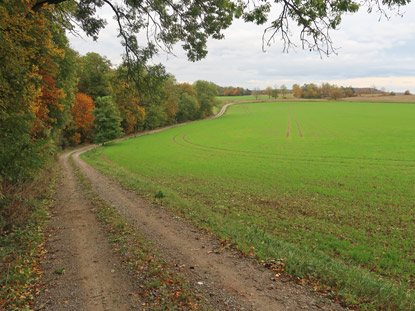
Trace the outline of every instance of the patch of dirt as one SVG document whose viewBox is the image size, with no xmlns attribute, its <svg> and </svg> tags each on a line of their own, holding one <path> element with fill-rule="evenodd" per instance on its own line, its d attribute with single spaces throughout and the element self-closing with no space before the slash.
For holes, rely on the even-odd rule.
<svg viewBox="0 0 415 311">
<path fill-rule="evenodd" d="M 80 159 L 79 155 L 87 150 L 84 148 L 73 153 L 73 158 L 83 174 L 89 179 L 94 190 L 97 194 L 116 208 L 130 223 L 138 228 L 148 240 L 152 241 L 156 249 L 169 264 L 184 274 L 192 284 L 216 310 L 319 310 L 345 310 L 342 307 L 324 299 L 318 295 L 310 292 L 303 286 L 299 285 L 276 278 L 271 271 L 262 269 L 250 260 L 241 256 L 237 251 L 223 250 L 219 242 L 215 239 L 202 233 L 190 224 L 173 216 L 162 209 L 152 206 L 133 192 L 123 189 L 119 184 L 98 172 Z"/>
<path fill-rule="evenodd" d="M 74 310 L 78 311 L 85 310 L 97 311 L 108 310 L 137 310 L 141 304 L 135 293 L 134 280 L 122 266 L 119 258 L 114 255 L 104 232 L 91 209 L 90 203 L 85 199 L 70 165 L 68 155 L 64 155 L 60 160 L 62 174 L 59 186 L 57 190 L 57 195 L 46 246 L 48 252 L 43 259 L 44 263 L 41 268 L 44 272 L 43 281 L 46 282 L 44 290 L 36 302 L 34 310 Z"/>
</svg>

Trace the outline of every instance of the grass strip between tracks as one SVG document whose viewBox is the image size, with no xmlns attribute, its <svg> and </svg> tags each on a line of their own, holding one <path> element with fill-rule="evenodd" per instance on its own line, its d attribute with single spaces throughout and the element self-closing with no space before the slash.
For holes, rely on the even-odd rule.
<svg viewBox="0 0 415 311">
<path fill-rule="evenodd" d="M 82 173 L 76 165 L 71 156 L 71 164 L 77 177 L 86 193 L 94 206 L 94 211 L 97 217 L 107 230 L 109 235 L 109 240 L 115 252 L 121 256 L 122 262 L 126 265 L 135 273 L 140 289 L 139 293 L 143 303 L 143 310 L 208 310 L 201 296 L 196 294 L 191 288 L 190 284 L 180 275 L 172 270 L 159 256 L 154 250 L 150 242 L 145 239 L 141 234 L 138 229 L 132 226 L 118 213 L 116 209 L 98 196 L 94 191 L 89 181 Z"/>
<path fill-rule="evenodd" d="M 254 223 L 248 226 L 235 220 L 231 215 L 217 214 L 192 198 L 184 199 L 171 188 L 156 184 L 114 163 L 109 163 L 93 152 L 81 157 L 89 163 L 103 173 L 115 179 L 126 188 L 135 191 L 149 200 L 161 207 L 172 211 L 178 215 L 191 220 L 197 225 L 212 232 L 221 239 L 228 240 L 246 254 L 252 254 L 276 272 L 277 275 L 284 274 L 294 278 L 303 283 L 310 283 L 316 291 L 322 292 L 335 299 L 339 299 L 348 305 L 360 310 L 415 310 L 415 294 L 404 285 L 396 283 L 392 280 L 384 279 L 359 267 L 349 266 L 314 249 L 305 247 L 301 248 L 290 243 L 275 238 Z"/>
</svg>

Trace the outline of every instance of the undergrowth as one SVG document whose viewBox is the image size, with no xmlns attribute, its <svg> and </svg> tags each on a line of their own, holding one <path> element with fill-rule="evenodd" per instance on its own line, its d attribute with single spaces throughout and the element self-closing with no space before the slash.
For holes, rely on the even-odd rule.
<svg viewBox="0 0 415 311">
<path fill-rule="evenodd" d="M 71 157 L 71 164 L 77 177 L 94 205 L 94 211 L 98 219 L 102 222 L 109 233 L 109 240 L 115 252 L 119 254 L 122 258 L 123 263 L 133 270 L 138 277 L 141 290 L 140 295 L 143 301 L 143 310 L 207 310 L 202 299 L 194 293 L 190 286 L 183 277 L 172 271 L 152 248 L 151 244 L 142 236 L 138 229 L 128 224 L 126 220 L 117 212 L 117 210 L 102 199 L 94 192 L 88 180 L 80 171 Z"/>
<path fill-rule="evenodd" d="M 49 209 L 53 204 L 56 170 L 56 164 L 53 160 L 51 165 L 46 168 L 31 181 L 23 184 L 12 184 L 4 182 L 0 185 L 0 276 L 0 310 L 30 310 L 35 297 L 39 291 L 38 286 L 38 281 L 41 273 L 38 268 L 38 262 L 44 251 L 44 233 L 49 214 Z"/>
</svg>

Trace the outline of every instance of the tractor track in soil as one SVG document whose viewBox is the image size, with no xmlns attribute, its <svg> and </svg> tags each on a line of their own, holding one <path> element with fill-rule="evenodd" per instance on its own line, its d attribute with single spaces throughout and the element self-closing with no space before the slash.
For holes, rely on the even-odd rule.
<svg viewBox="0 0 415 311">
<path fill-rule="evenodd" d="M 104 231 L 91 210 L 91 202 L 88 201 L 69 161 L 71 157 L 80 171 L 89 181 L 94 192 L 110 204 L 146 237 L 171 268 L 181 272 L 213 310 L 345 310 L 343 307 L 312 292 L 304 286 L 276 277 L 272 271 L 263 268 L 235 250 L 221 250 L 220 241 L 210 235 L 205 234 L 189 223 L 176 217 L 161 208 L 153 206 L 135 193 L 124 189 L 118 183 L 97 171 L 82 160 L 79 155 L 96 146 L 88 146 L 62 156 L 60 162 L 62 173 L 61 184 L 58 190 L 52 223 L 48 238 L 45 271 L 45 278 L 50 280 L 47 284 L 48 290 L 43 292 L 36 304 L 39 310 L 142 310 L 137 291 L 136 277 L 123 268 L 120 258 L 113 254 Z M 65 268 L 65 273 L 55 274 L 61 268 Z"/>
</svg>

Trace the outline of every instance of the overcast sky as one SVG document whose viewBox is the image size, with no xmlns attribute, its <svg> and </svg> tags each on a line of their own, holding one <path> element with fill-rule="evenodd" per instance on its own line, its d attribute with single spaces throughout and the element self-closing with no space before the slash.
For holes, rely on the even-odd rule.
<svg viewBox="0 0 415 311">
<path fill-rule="evenodd" d="M 262 34 L 265 26 L 257 26 L 237 21 L 225 32 L 225 40 L 210 40 L 208 46 L 209 53 L 205 59 L 195 63 L 188 61 L 180 46 L 175 47 L 175 56 L 163 54 L 154 59 L 155 63 L 163 63 L 169 73 L 173 74 L 179 82 L 193 82 L 197 80 L 207 80 L 222 86 L 240 86 L 252 89 L 256 87 L 261 88 L 285 85 L 290 88 L 292 84 L 317 83 L 328 82 L 344 86 L 384 88 L 389 91 L 408 91 L 415 92 L 415 5 L 410 4 L 402 10 L 404 16 L 400 17 L 391 12 L 389 20 L 383 18 L 379 21 L 380 14 L 374 12 L 368 15 L 363 9 L 357 14 L 345 16 L 339 30 L 331 32 L 332 38 L 339 54 L 326 57 L 314 52 L 304 51 L 299 48 L 283 54 L 283 42 L 277 42 L 262 52 Z M 96 52 L 110 59 L 113 64 L 120 64 L 123 50 L 117 35 L 116 27 L 109 10 L 104 9 L 99 16 L 107 18 L 109 25 L 100 34 L 98 42 L 94 42 L 84 35 L 80 38 L 69 35 L 71 47 L 83 55 L 89 52 Z"/>
</svg>

